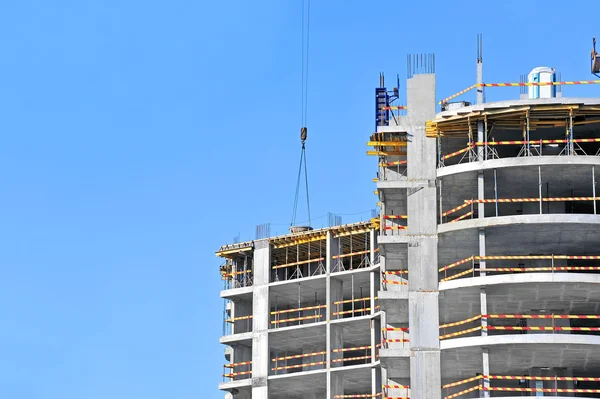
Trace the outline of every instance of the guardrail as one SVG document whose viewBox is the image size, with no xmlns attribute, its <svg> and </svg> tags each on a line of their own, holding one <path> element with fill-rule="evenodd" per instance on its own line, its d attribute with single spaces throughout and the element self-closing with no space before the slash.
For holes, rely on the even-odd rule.
<svg viewBox="0 0 600 399">
<path fill-rule="evenodd" d="M 563 381 L 578 382 L 582 381 L 591 382 L 600 382 L 600 378 L 594 377 L 566 377 L 554 376 L 550 377 L 542 376 L 517 376 L 495 375 L 479 375 L 441 386 L 446 390 L 469 383 L 477 381 L 477 385 L 468 388 L 452 394 L 448 394 L 443 398 L 448 399 L 453 399 L 467 394 L 474 391 L 493 391 L 516 392 L 530 392 L 557 393 L 580 393 L 584 394 L 591 393 L 600 393 L 600 389 L 570 388 L 558 388 L 558 381 L 565 382 Z M 541 388 L 498 386 L 491 386 L 491 381 L 505 381 L 509 380 L 518 381 L 537 381 L 554 382 L 554 388 Z"/>
<path fill-rule="evenodd" d="M 477 273 L 487 272 L 504 273 L 527 272 L 567 272 L 571 271 L 590 272 L 600 272 L 600 266 L 580 266 L 558 265 L 554 262 L 561 260 L 600 260 L 600 255 L 555 255 L 500 255 L 472 256 L 455 262 L 442 267 L 438 269 L 439 273 L 444 273 L 444 277 L 439 281 L 444 282 L 466 276 L 475 277 Z M 545 260 L 550 261 L 550 265 L 541 267 L 540 266 L 526 267 L 486 267 L 476 267 L 476 261 L 497 261 L 500 260 Z M 462 265 L 471 263 L 470 267 L 455 274 L 449 275 L 448 271 Z"/>
<path fill-rule="evenodd" d="M 556 325 L 555 320 L 562 319 L 587 319 L 600 320 L 600 315 L 580 315 L 558 314 L 489 314 L 485 315 L 477 315 L 464 320 L 440 325 L 440 329 L 444 331 L 439 337 L 440 340 L 455 338 L 479 331 L 551 331 L 553 334 L 557 332 L 584 332 L 582 333 L 596 332 L 600 333 L 600 327 L 568 326 L 560 325 Z M 550 320 L 550 326 L 528 326 L 524 324 L 526 319 L 531 319 Z M 495 319 L 512 319 L 520 323 L 517 325 L 490 325 L 491 321 Z M 454 327 L 461 326 L 479 321 L 478 325 L 453 332 L 447 332 L 447 329 Z"/>
</svg>

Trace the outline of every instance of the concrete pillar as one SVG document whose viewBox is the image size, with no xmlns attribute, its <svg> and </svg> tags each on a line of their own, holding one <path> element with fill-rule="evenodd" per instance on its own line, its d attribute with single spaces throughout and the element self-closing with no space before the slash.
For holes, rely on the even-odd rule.
<svg viewBox="0 0 600 399">
<path fill-rule="evenodd" d="M 337 372 L 338 373 L 333 373 L 329 371 L 327 375 L 327 399 L 334 399 L 334 395 L 344 395 L 344 388 L 343 373 Z"/>
<path fill-rule="evenodd" d="M 482 348 L 482 361 L 483 359 L 482 366 L 482 372 L 484 376 L 489 376 L 490 374 L 489 353 L 488 348 Z M 482 381 L 483 386 L 489 388 L 490 384 L 490 382 L 489 378 L 484 378 Z M 490 396 L 490 391 L 486 390 L 485 390 L 481 392 L 482 397 L 487 398 L 491 397 Z"/>
<path fill-rule="evenodd" d="M 254 261 L 253 319 L 252 358 L 252 399 L 268 399 L 268 392 L 267 379 L 269 371 L 269 362 L 270 358 L 268 342 L 269 314 L 269 292 L 270 256 L 270 246 L 268 240 L 260 240 L 255 242 Z"/>
<path fill-rule="evenodd" d="M 408 179 L 423 182 L 421 187 L 408 190 L 407 208 L 408 212 L 408 235 L 410 239 L 408 249 L 409 287 L 409 320 L 411 356 L 410 361 L 410 377 L 411 397 L 416 398 L 441 399 L 441 391 L 439 329 L 437 231 L 436 140 L 425 137 L 425 122 L 435 117 L 435 74 L 418 74 L 407 81 L 407 103 L 411 137 L 407 147 L 408 171 Z"/>
<path fill-rule="evenodd" d="M 332 237 L 331 232 L 327 232 L 326 243 L 326 319 L 326 339 L 327 395 L 327 399 L 333 399 L 334 396 L 343 394 L 343 379 L 341 375 L 331 372 L 331 367 L 340 364 L 330 362 L 334 359 L 340 358 L 342 354 L 338 352 L 333 354 L 331 349 L 338 349 L 343 347 L 343 340 L 341 328 L 338 326 L 330 324 L 332 313 L 334 308 L 332 303 L 342 299 L 343 295 L 343 282 L 331 277 L 331 271 L 335 265 L 333 257 L 339 254 L 339 248 L 338 246 L 339 238 Z"/>
</svg>

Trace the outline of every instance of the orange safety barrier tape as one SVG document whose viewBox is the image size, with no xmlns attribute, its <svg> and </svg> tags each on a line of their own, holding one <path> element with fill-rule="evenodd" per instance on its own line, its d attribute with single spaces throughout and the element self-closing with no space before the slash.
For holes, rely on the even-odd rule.
<svg viewBox="0 0 600 399">
<path fill-rule="evenodd" d="M 480 375 L 477 376 L 469 378 L 459 381 L 447 384 L 442 386 L 443 389 L 448 388 L 454 387 L 465 384 L 466 383 L 479 380 L 480 379 L 484 378 L 484 376 Z"/>
<path fill-rule="evenodd" d="M 462 209 L 470 205 L 470 202 L 466 201 L 465 202 L 465 203 L 461 205 L 443 213 L 442 212 L 442 216 L 446 216 L 457 211 Z"/>
<path fill-rule="evenodd" d="M 545 271 L 600 271 L 600 266 L 555 266 L 553 267 L 547 267 L 517 268 L 513 267 L 509 268 L 490 268 L 474 269 L 483 272 L 522 272 Z"/>
<path fill-rule="evenodd" d="M 600 317 L 599 315 L 576 315 L 554 314 L 535 314 L 531 315 L 521 314 L 490 314 L 486 315 L 482 315 L 482 317 L 491 318 L 511 318 L 534 319 L 599 319 Z"/>
<path fill-rule="evenodd" d="M 600 389 L 578 389 L 556 388 L 527 388 L 505 387 L 480 387 L 481 390 L 494 391 L 524 392 L 536 392 L 559 393 L 600 393 Z"/>
<path fill-rule="evenodd" d="M 271 316 L 272 315 L 287 313 L 291 313 L 299 311 L 312 310 L 326 308 L 325 304 L 321 305 L 317 305 L 299 308 L 273 311 L 270 312 Z"/>
<path fill-rule="evenodd" d="M 326 258 L 322 257 L 319 257 L 321 258 L 317 258 L 311 259 L 295 262 L 279 265 L 273 266 L 272 269 L 277 269 L 287 267 L 296 266 L 304 264 L 311 263 L 324 260 Z"/>
<path fill-rule="evenodd" d="M 452 157 L 459 155 L 468 151 L 472 148 L 474 147 L 472 146 L 470 146 L 454 152 L 441 157 L 441 160 L 445 160 Z"/>
<path fill-rule="evenodd" d="M 467 147 L 455 152 L 442 156 L 441 160 L 445 160 L 461 154 L 467 151 L 471 148 L 475 146 L 482 146 L 486 145 L 490 146 L 501 145 L 515 145 L 538 144 L 563 144 L 568 142 L 568 140 L 562 139 L 549 139 L 545 140 L 543 139 L 541 140 L 522 140 L 500 141 L 478 142 L 473 142 L 471 146 Z M 581 138 L 579 139 L 573 139 L 570 141 L 578 143 L 580 142 L 583 143 L 600 142 L 600 138 Z"/>
<path fill-rule="evenodd" d="M 312 356 L 324 355 L 328 353 L 326 351 L 322 351 L 320 352 L 316 352 L 304 354 L 292 355 L 280 357 L 273 358 L 270 360 L 275 361 L 286 360 L 295 359 Z"/>
<path fill-rule="evenodd" d="M 245 271 L 240 271 L 223 274 L 223 276 L 228 277 L 232 277 L 236 275 L 238 275 L 250 273 L 253 271 L 251 270 L 247 270 Z"/>
<path fill-rule="evenodd" d="M 269 322 L 272 324 L 277 324 L 295 321 L 305 320 L 310 319 L 314 319 L 319 318 L 324 316 L 320 314 L 316 315 L 313 315 L 300 317 L 287 319 L 281 320 L 277 320 Z"/>
<path fill-rule="evenodd" d="M 457 97 L 477 87 L 518 87 L 541 86 L 571 85 L 600 84 L 600 80 L 584 80 L 582 81 L 573 81 L 551 82 L 530 82 L 508 83 L 477 83 L 465 89 L 442 100 L 437 103 L 441 105 L 445 103 L 452 99 Z"/>
<path fill-rule="evenodd" d="M 332 256 L 332 259 L 337 259 L 346 257 L 351 256 L 366 254 L 370 252 L 370 250 L 362 250 L 364 251 L 359 251 L 346 254 L 336 255 Z"/>
<path fill-rule="evenodd" d="M 477 84 L 474 86 L 485 87 L 514 87 L 537 86 L 545 86 L 568 85 L 572 85 L 595 84 L 600 84 L 600 80 L 583 80 L 581 81 L 572 81 L 550 82 L 530 82 L 508 83 L 483 83 Z"/>
<path fill-rule="evenodd" d="M 270 369 L 273 371 L 283 370 L 290 369 L 305 367 L 307 367 L 324 364 L 327 362 L 325 361 L 321 361 L 319 362 L 313 362 L 302 364 L 297 365 L 283 366 L 272 368 Z"/>
<path fill-rule="evenodd" d="M 399 385 L 384 385 L 383 384 L 382 389 L 410 389 L 410 387 L 409 386 Z"/>
<path fill-rule="evenodd" d="M 482 315 L 478 315 L 461 321 L 444 324 L 439 326 L 439 328 L 447 328 L 456 326 L 466 324 L 473 321 L 481 319 Z"/>
<path fill-rule="evenodd" d="M 225 374 L 223 374 L 223 377 L 227 377 L 231 378 L 236 376 L 243 375 L 251 374 L 253 372 L 251 371 L 245 371 L 241 372 L 237 372 Z"/>
<path fill-rule="evenodd" d="M 468 262 L 474 260 L 475 258 L 474 256 L 470 256 L 470 257 L 460 260 L 451 264 L 447 265 L 443 267 L 438 270 L 440 272 Z"/>
<path fill-rule="evenodd" d="M 386 327 L 381 329 L 383 330 L 381 331 L 409 331 L 409 328 L 407 327 Z"/>
<path fill-rule="evenodd" d="M 564 260 L 568 259 L 587 260 L 596 260 L 600 259 L 600 255 L 529 255 L 487 255 L 485 256 L 473 256 L 458 261 L 438 269 L 439 272 L 441 272 L 473 260 L 553 260 Z"/>
<path fill-rule="evenodd" d="M 337 312 L 333 312 L 332 315 L 340 315 L 354 313 L 370 311 L 371 310 L 370 307 L 366 307 L 368 308 L 364 308 L 351 310 Z"/>
<path fill-rule="evenodd" d="M 224 365 L 225 368 L 232 368 L 243 365 L 248 365 L 252 364 L 252 361 L 246 361 L 242 362 L 232 363 Z"/>
<path fill-rule="evenodd" d="M 473 211 L 469 211 L 469 212 L 457 218 L 452 220 L 450 223 L 459 221 L 464 219 L 468 217 L 469 216 L 473 215 L 474 212 Z"/>
<path fill-rule="evenodd" d="M 591 381 L 600 382 L 600 378 L 594 377 L 566 377 L 554 376 L 550 377 L 542 376 L 509 376 L 492 375 L 488 376 L 483 376 L 483 378 L 491 379 L 510 380 L 531 380 L 554 381 Z"/>
<path fill-rule="evenodd" d="M 530 202 L 539 202 L 541 198 L 537 197 L 532 198 L 517 198 L 493 199 L 480 199 L 468 200 L 469 202 L 476 203 L 507 203 Z M 541 200 L 543 202 L 551 202 L 574 201 L 592 201 L 600 199 L 600 197 L 558 197 L 546 198 L 542 197 Z"/>
<path fill-rule="evenodd" d="M 253 315 L 246 315 L 248 316 L 243 316 L 235 317 L 230 319 L 226 319 L 225 321 L 231 323 L 235 322 L 235 321 L 251 319 L 253 318 Z"/>
<path fill-rule="evenodd" d="M 381 283 L 385 284 L 400 285 L 408 285 L 408 283 L 407 281 L 403 281 L 389 280 L 385 279 L 381 281 L 383 282 Z"/>
<path fill-rule="evenodd" d="M 408 228 L 407 226 L 403 226 L 397 225 L 399 226 L 385 226 L 384 229 L 387 230 L 404 230 Z"/>
<path fill-rule="evenodd" d="M 475 84 L 463 90 L 459 91 L 459 92 L 448 97 L 438 102 L 440 105 L 445 103 L 450 100 L 459 96 L 471 90 L 476 87 L 477 87 L 477 84 Z"/>
<path fill-rule="evenodd" d="M 385 343 L 406 343 L 410 342 L 409 339 L 383 339 L 382 342 Z"/>
<path fill-rule="evenodd" d="M 600 255 L 581 256 L 577 255 L 509 255 L 505 256 L 499 255 L 487 255 L 485 256 L 474 256 L 474 260 L 545 260 L 549 260 L 553 259 L 558 260 L 572 259 L 585 260 L 596 260 L 600 259 Z"/>
<path fill-rule="evenodd" d="M 468 200 L 466 200 L 465 199 L 464 204 L 461 205 L 451 209 L 443 213 L 442 212 L 442 217 L 447 216 L 450 214 L 454 213 L 471 205 L 473 203 Z"/>
<path fill-rule="evenodd" d="M 441 282 L 444 282 L 452 280 L 463 276 L 469 274 L 473 272 L 475 270 L 472 268 L 470 269 L 469 269 L 451 276 L 447 277 L 441 279 Z"/>
<path fill-rule="evenodd" d="M 386 271 L 382 272 L 383 274 L 396 275 L 404 274 L 408 274 L 408 270 L 392 270 L 390 271 Z"/>
<path fill-rule="evenodd" d="M 371 349 L 371 346 L 369 345 L 367 346 L 363 346 L 346 348 L 332 349 L 332 352 L 335 353 L 343 352 L 348 351 L 356 350 Z"/>
<path fill-rule="evenodd" d="M 494 330 L 517 331 L 600 331 L 600 327 L 550 327 L 552 326 L 544 327 L 528 327 L 506 326 L 491 326 L 483 326 L 483 329 Z"/>
<path fill-rule="evenodd" d="M 467 393 L 475 391 L 480 389 L 480 386 L 478 385 L 472 387 L 456 393 L 451 395 L 445 396 L 445 399 L 452 399 L 456 397 L 461 396 Z"/>
<path fill-rule="evenodd" d="M 408 219 L 408 216 L 406 215 L 384 215 L 383 218 L 386 219 Z"/>
<path fill-rule="evenodd" d="M 384 106 L 380 108 L 383 110 L 406 110 L 407 108 L 407 106 Z"/>
<path fill-rule="evenodd" d="M 476 327 L 461 331 L 447 334 L 443 335 L 440 335 L 439 338 L 440 340 L 454 337 L 466 334 L 477 331 L 482 329 L 482 326 L 476 326 Z"/>
<path fill-rule="evenodd" d="M 358 298 L 354 299 L 344 300 L 333 302 L 334 305 L 356 302 L 369 300 L 372 298 L 368 297 L 363 297 L 365 298 Z"/>
<path fill-rule="evenodd" d="M 335 359 L 331 360 L 332 363 L 348 361 L 360 360 L 369 359 L 371 358 L 371 355 L 367 355 L 367 356 L 354 357 L 346 358 Z"/>
<path fill-rule="evenodd" d="M 394 166 L 405 165 L 407 164 L 407 160 L 403 160 L 399 161 L 396 161 L 384 163 L 379 163 L 378 167 L 379 166 L 381 167 L 388 166 Z"/>
</svg>

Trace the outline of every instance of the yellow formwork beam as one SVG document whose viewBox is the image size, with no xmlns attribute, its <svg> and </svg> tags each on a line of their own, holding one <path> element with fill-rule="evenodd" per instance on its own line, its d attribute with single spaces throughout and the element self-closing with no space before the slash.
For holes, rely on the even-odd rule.
<svg viewBox="0 0 600 399">
<path fill-rule="evenodd" d="M 402 147 L 406 147 L 408 142 L 404 141 L 368 141 L 366 146 L 385 146 Z"/>
<path fill-rule="evenodd" d="M 408 154 L 404 151 L 366 151 L 367 155 L 386 156 L 405 156 Z"/>
</svg>

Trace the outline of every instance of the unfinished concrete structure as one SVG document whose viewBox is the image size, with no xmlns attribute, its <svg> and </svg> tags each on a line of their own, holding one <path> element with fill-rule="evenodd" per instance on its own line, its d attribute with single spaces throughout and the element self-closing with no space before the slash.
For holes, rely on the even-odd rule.
<svg viewBox="0 0 600 399">
<path fill-rule="evenodd" d="M 222 269 L 227 325 L 220 342 L 226 345 L 225 381 L 219 386 L 232 399 L 349 398 L 443 398 L 546 396 L 550 397 L 600 397 L 600 232 L 596 196 L 596 171 L 600 166 L 600 99 L 546 98 L 483 103 L 483 93 L 478 93 L 478 105 L 457 104 L 436 115 L 435 74 L 426 72 L 407 79 L 406 112 L 381 122 L 369 142 L 378 158 L 377 192 L 380 202 L 379 219 L 224 246 L 216 254 L 226 259 Z"/>
</svg>

